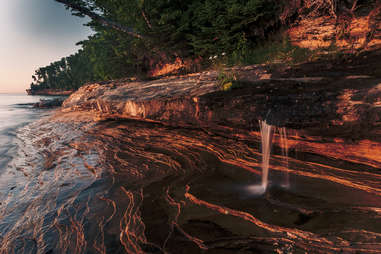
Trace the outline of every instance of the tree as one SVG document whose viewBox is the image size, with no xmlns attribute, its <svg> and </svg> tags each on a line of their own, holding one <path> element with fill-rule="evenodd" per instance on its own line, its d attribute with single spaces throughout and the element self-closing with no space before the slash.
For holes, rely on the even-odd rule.
<svg viewBox="0 0 381 254">
<path fill-rule="evenodd" d="M 63 4 L 74 11 L 74 12 L 77 11 L 76 15 L 80 16 L 85 15 L 89 17 L 93 20 L 105 26 L 107 26 L 125 33 L 133 37 L 140 38 L 138 39 L 143 39 L 143 36 L 137 33 L 131 28 L 123 25 L 117 22 L 111 20 L 97 13 L 93 10 L 97 10 L 94 6 L 95 3 L 90 3 L 96 1 L 86 1 L 64 0 L 55 0 L 55 1 Z"/>
<path fill-rule="evenodd" d="M 224 51 L 227 55 L 240 54 L 245 54 L 245 49 L 252 47 L 266 36 L 279 22 L 280 4 L 275 0 L 133 0 L 55 0 L 70 9 L 74 15 L 83 16 L 89 16 L 92 20 L 87 24 L 95 33 L 87 39 L 78 43 L 82 48 L 79 52 L 36 70 L 33 80 L 33 88 L 75 89 L 86 82 L 116 79 L 132 75 L 147 73 L 159 63 L 166 63 L 178 58 L 197 58 L 206 59 L 211 55 L 220 54 Z"/>
</svg>

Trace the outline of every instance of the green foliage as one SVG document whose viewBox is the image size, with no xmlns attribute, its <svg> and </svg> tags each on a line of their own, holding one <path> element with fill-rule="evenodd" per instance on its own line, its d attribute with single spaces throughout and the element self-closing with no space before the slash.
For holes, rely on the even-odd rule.
<svg viewBox="0 0 381 254">
<path fill-rule="evenodd" d="M 189 43 L 192 48 L 194 54 L 204 56 L 218 54 L 224 52 L 231 53 L 238 49 L 244 48 L 264 38 L 265 33 L 269 26 L 276 19 L 275 15 L 278 11 L 277 5 L 273 1 L 258 0 L 236 1 L 238 0 L 218 1 L 207 0 L 205 1 L 194 1 L 188 9 L 190 19 L 193 29 L 187 36 Z"/>
<path fill-rule="evenodd" d="M 89 64 L 89 59 L 82 49 L 79 52 L 75 54 L 52 63 L 48 66 L 39 68 L 32 77 L 34 82 L 31 85 L 31 89 L 35 90 L 40 89 L 53 89 L 64 90 L 77 89 L 85 82 L 92 81 L 91 68 Z"/>
<path fill-rule="evenodd" d="M 158 63 L 171 61 L 177 57 L 186 58 L 201 58 L 206 60 L 211 56 L 225 54 L 229 56 L 231 62 L 250 63 L 255 57 L 254 47 L 267 37 L 268 32 L 276 28 L 279 21 L 280 1 L 270 0 L 137 0 L 133 1 L 117 0 L 70 0 L 70 2 L 95 13 L 105 19 L 130 28 L 135 33 L 142 35 L 142 39 L 136 38 L 93 20 L 88 24 L 94 31 L 94 35 L 79 43 L 82 47 L 81 51 L 36 71 L 36 78 L 33 82 L 32 89 L 48 88 L 65 89 L 76 89 L 82 84 L 87 82 L 109 80 L 137 74 L 145 74 Z M 84 16 L 80 13 L 73 11 L 75 15 Z"/>
<path fill-rule="evenodd" d="M 232 89 L 234 85 L 237 81 L 237 77 L 236 73 L 229 71 L 223 70 L 223 69 L 219 71 L 218 70 L 218 74 L 217 81 L 218 79 L 218 84 L 222 91 L 228 91 Z"/>
<path fill-rule="evenodd" d="M 295 46 L 291 45 L 287 37 L 283 37 L 281 40 L 272 38 L 252 47 L 241 47 L 234 51 L 229 60 L 229 65 L 240 64 L 244 65 L 251 64 L 276 63 L 288 63 L 290 64 L 303 62 L 308 60 L 313 55 L 312 51 Z"/>
</svg>

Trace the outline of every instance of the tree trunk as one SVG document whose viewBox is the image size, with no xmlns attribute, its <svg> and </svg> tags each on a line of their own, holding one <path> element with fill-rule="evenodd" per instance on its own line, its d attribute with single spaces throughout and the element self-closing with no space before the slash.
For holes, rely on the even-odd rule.
<svg viewBox="0 0 381 254">
<path fill-rule="evenodd" d="M 98 22 L 104 26 L 113 28 L 114 29 L 125 33 L 135 38 L 144 39 L 144 36 L 141 35 L 133 31 L 133 29 L 122 25 L 116 22 L 107 19 L 95 13 L 88 9 L 77 4 L 73 3 L 69 0 L 55 0 L 55 1 L 63 4 L 70 8 L 79 12 L 89 17 L 93 20 L 97 22 Z"/>
</svg>

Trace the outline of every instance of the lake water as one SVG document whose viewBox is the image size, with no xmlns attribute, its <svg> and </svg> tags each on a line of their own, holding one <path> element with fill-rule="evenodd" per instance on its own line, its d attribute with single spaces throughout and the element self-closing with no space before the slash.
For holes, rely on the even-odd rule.
<svg viewBox="0 0 381 254">
<path fill-rule="evenodd" d="M 14 152 L 16 148 L 16 142 L 15 142 L 17 130 L 31 122 L 35 120 L 48 113 L 48 110 L 42 110 L 33 108 L 33 104 L 40 101 L 40 99 L 47 99 L 43 96 L 29 96 L 25 94 L 0 94 L 0 172 L 2 172 L 7 163 L 14 156 Z"/>
</svg>

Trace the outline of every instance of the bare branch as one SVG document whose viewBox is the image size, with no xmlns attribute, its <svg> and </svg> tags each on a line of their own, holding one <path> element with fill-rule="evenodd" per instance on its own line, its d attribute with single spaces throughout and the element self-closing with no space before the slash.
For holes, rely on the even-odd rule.
<svg viewBox="0 0 381 254">
<path fill-rule="evenodd" d="M 152 30 L 152 26 L 144 11 L 142 10 L 141 12 L 143 17 L 144 17 L 146 23 L 148 27 Z"/>
<path fill-rule="evenodd" d="M 98 22 L 104 26 L 113 28 L 114 29 L 125 33 L 135 38 L 143 39 L 144 37 L 138 33 L 134 32 L 132 28 L 126 27 L 116 22 L 107 19 L 93 12 L 92 11 L 77 4 L 73 3 L 69 0 L 55 0 L 55 1 L 63 4 L 70 8 L 79 12 L 89 17 L 93 20 Z"/>
<path fill-rule="evenodd" d="M 358 0 L 354 0 L 351 10 L 351 11 L 353 14 L 356 9 L 357 7 Z"/>
<path fill-rule="evenodd" d="M 335 17 L 336 19 L 337 17 L 336 11 L 337 9 L 337 4 L 336 0 L 330 0 L 328 1 L 330 5 L 330 9 L 331 15 Z"/>
</svg>

